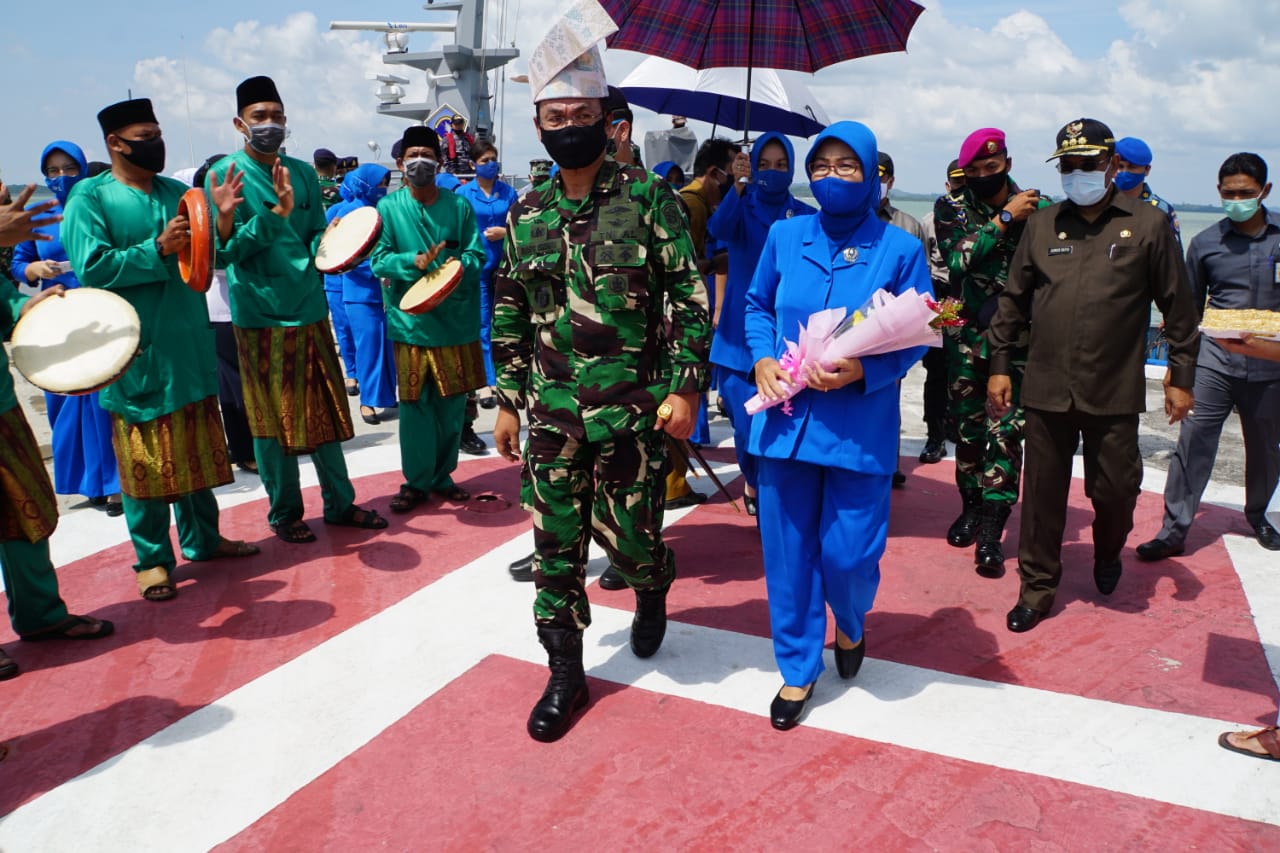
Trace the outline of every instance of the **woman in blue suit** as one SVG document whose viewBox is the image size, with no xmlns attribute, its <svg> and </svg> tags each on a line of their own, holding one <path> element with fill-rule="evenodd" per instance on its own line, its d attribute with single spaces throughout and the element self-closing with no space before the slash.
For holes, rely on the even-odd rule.
<svg viewBox="0 0 1280 853">
<path fill-rule="evenodd" d="M 794 198 L 789 191 L 794 178 L 794 150 L 788 138 L 772 131 L 759 136 L 748 159 L 744 153 L 733 165 L 735 192 L 726 193 L 708 223 L 708 232 L 728 250 L 728 275 L 722 295 L 717 293 L 716 325 L 710 359 L 714 366 L 716 386 L 734 431 L 735 454 L 746 485 L 744 502 L 750 515 L 758 514 L 756 461 L 747 451 L 751 420 L 742 407 L 756 390 L 750 375 L 755 361 L 747 345 L 745 331 L 746 294 L 756 270 L 770 227 L 777 221 L 815 213 L 812 207 Z M 750 183 L 741 180 L 750 175 Z"/>
<path fill-rule="evenodd" d="M 823 667 L 827 604 L 837 620 L 835 661 L 842 679 L 855 677 L 866 649 L 862 623 L 874 600 L 887 533 L 892 473 L 896 470 L 900 380 L 925 351 L 922 347 L 836 363 L 831 371 L 812 369 L 803 378 L 808 387 L 792 400 L 791 415 L 777 405 L 753 417 L 748 450 L 759 459 L 759 513 L 774 649 L 784 684 L 771 705 L 771 725 L 782 731 L 796 726 Z M 838 306 L 853 312 L 866 304 L 877 290 L 931 292 L 928 266 L 919 241 L 876 217 L 879 198 L 876 137 L 857 122 L 837 122 L 819 135 L 805 165 L 820 214 L 780 221 L 771 228 L 746 298 L 746 340 L 752 354 L 758 393 L 776 400 L 790 378 L 776 359 L 785 351 L 784 337 L 793 337 L 813 312 Z"/>
<path fill-rule="evenodd" d="M 105 504 L 109 515 L 117 516 L 124 513 L 120 502 L 118 470 L 111 442 L 111 418 L 101 407 L 96 393 L 71 397 L 46 392 L 46 407 L 51 426 L 55 491 L 60 494 L 82 494 L 97 506 Z M 59 283 L 68 289 L 78 288 L 80 284 L 73 270 L 62 272 L 59 264 L 68 264 L 68 256 L 60 241 L 60 224 L 54 223 L 35 230 L 51 235 L 52 240 L 23 242 L 15 248 L 11 271 L 16 279 L 46 289 Z M 61 214 L 73 185 L 88 175 L 88 164 L 81 148 L 70 142 L 59 140 L 49 144 L 42 153 L 40 163 L 46 182 L 60 204 L 50 213 Z"/>
</svg>

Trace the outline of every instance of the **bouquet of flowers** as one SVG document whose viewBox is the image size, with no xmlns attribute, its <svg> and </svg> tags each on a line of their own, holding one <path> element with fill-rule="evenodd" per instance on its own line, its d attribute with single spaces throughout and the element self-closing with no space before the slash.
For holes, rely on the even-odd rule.
<svg viewBox="0 0 1280 853">
<path fill-rule="evenodd" d="M 808 365 L 817 365 L 829 371 L 837 360 L 876 355 L 919 346 L 942 346 L 942 327 L 964 325 L 960 315 L 962 304 L 958 299 L 948 298 L 938 301 L 913 289 L 898 295 L 879 289 L 867 305 L 848 316 L 845 308 L 833 308 L 813 313 L 806 324 L 801 326 L 797 342 L 786 340 L 787 351 L 780 359 L 781 367 L 792 377 L 783 400 L 769 400 L 756 393 L 745 405 L 746 412 L 752 415 L 781 403 L 786 413 L 791 414 L 790 400 L 806 387 L 804 373 Z"/>
</svg>

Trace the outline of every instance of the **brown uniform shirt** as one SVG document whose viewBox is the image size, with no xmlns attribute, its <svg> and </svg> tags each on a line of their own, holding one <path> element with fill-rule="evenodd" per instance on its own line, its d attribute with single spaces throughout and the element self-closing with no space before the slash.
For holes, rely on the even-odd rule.
<svg viewBox="0 0 1280 853">
<path fill-rule="evenodd" d="M 1069 200 L 1033 213 L 1012 260 L 1008 280 L 989 330 L 992 374 L 1007 375 L 1011 356 L 1029 322 L 1030 342 L 1020 400 L 1024 406 L 1054 412 L 1076 410 L 1093 415 L 1126 415 L 1145 411 L 1146 386 L 1144 368 L 1151 302 L 1155 302 L 1164 316 L 1172 386 L 1192 389 L 1199 338 L 1197 317 L 1187 273 L 1177 241 L 1163 212 L 1113 191 L 1108 205 L 1093 223 L 1087 222 Z"/>
</svg>

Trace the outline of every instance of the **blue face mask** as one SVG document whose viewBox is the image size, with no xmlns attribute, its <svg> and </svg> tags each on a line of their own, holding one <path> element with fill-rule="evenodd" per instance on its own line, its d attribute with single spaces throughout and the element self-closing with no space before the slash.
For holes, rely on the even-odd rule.
<svg viewBox="0 0 1280 853">
<path fill-rule="evenodd" d="M 776 198 L 785 195 L 789 190 L 791 178 L 787 172 L 774 169 L 766 169 L 755 172 L 754 182 L 760 193 L 766 197 Z"/>
<path fill-rule="evenodd" d="M 1120 191 L 1126 192 L 1134 189 L 1144 184 L 1145 174 L 1125 171 L 1118 171 L 1112 181 Z"/>
<path fill-rule="evenodd" d="M 869 181 L 855 182 L 847 181 L 833 175 L 817 180 L 810 180 L 810 188 L 823 213 L 835 216 L 848 216 L 864 213 L 870 209 L 872 192 L 878 189 L 878 184 Z"/>
<path fill-rule="evenodd" d="M 50 190 L 55 196 L 60 204 L 65 206 L 69 193 L 76 182 L 80 180 L 82 176 L 75 176 L 61 175 L 56 178 L 46 178 L 46 184 Z"/>
<path fill-rule="evenodd" d="M 1231 200 L 1223 199 L 1222 203 L 1226 216 L 1232 221 L 1238 223 L 1248 221 L 1257 213 L 1260 203 L 1260 197 L 1240 200 Z"/>
<path fill-rule="evenodd" d="M 475 170 L 476 177 L 488 180 L 494 180 L 500 175 L 501 165 L 499 161 L 491 161 L 483 164 L 476 165 Z"/>
<path fill-rule="evenodd" d="M 377 186 L 372 189 L 369 194 L 370 203 L 376 205 L 378 201 L 385 197 L 387 193 L 387 186 Z"/>
</svg>

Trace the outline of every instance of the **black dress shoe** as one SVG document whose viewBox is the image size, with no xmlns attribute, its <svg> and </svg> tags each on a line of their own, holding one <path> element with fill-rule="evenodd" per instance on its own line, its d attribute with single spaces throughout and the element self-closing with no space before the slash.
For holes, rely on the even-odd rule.
<svg viewBox="0 0 1280 853">
<path fill-rule="evenodd" d="M 488 451 L 487 446 L 481 438 L 475 433 L 474 429 L 468 427 L 463 430 L 460 439 L 460 450 L 470 455 L 486 455 Z"/>
<path fill-rule="evenodd" d="M 107 500 L 105 508 L 105 514 L 109 517 L 118 517 L 124 514 L 124 511 L 122 501 L 118 500 Z"/>
<path fill-rule="evenodd" d="M 1115 589 L 1122 574 L 1122 564 L 1120 559 L 1109 561 L 1095 560 L 1093 572 L 1096 587 L 1101 594 L 1110 595 Z"/>
<path fill-rule="evenodd" d="M 497 404 L 497 398 L 494 396 L 488 396 L 480 399 L 478 402 L 479 407 L 488 410 L 496 408 Z"/>
<path fill-rule="evenodd" d="M 748 516 L 754 517 L 758 516 L 758 501 L 757 497 L 751 496 L 744 496 L 743 500 L 745 509 Z"/>
<path fill-rule="evenodd" d="M 1020 633 L 1028 631 L 1035 627 L 1044 616 L 1041 612 L 1025 606 L 1017 605 L 1007 615 L 1007 627 L 1009 631 Z"/>
<path fill-rule="evenodd" d="M 1258 543 L 1267 550 L 1276 551 L 1280 550 L 1280 533 L 1272 525 L 1265 521 L 1253 526 L 1257 539 Z"/>
<path fill-rule="evenodd" d="M 864 659 L 866 647 L 865 633 L 863 638 L 856 647 L 849 649 L 841 648 L 838 641 L 835 646 L 835 661 L 838 674 L 843 679 L 850 680 L 857 676 Z"/>
<path fill-rule="evenodd" d="M 940 438 L 935 439 L 929 439 L 918 458 L 921 463 L 930 464 L 940 463 L 943 458 L 947 456 L 947 452 L 945 441 Z"/>
<path fill-rule="evenodd" d="M 1157 538 L 1141 544 L 1136 549 L 1136 554 L 1140 560 L 1149 562 L 1156 561 L 1183 554 L 1186 548 L 1181 545 L 1175 545 L 1163 539 Z"/>
<path fill-rule="evenodd" d="M 707 496 L 699 492 L 693 491 L 676 498 L 665 500 L 664 509 L 670 510 L 699 505 L 706 502 Z"/>
<path fill-rule="evenodd" d="M 603 589 L 614 591 L 626 589 L 628 585 L 626 581 L 614 566 L 610 565 L 598 580 L 598 585 Z"/>
<path fill-rule="evenodd" d="M 892 488 L 903 488 L 907 480 L 906 475 L 900 471 L 896 471 L 892 476 Z"/>
<path fill-rule="evenodd" d="M 531 582 L 533 579 L 533 563 L 535 554 L 531 553 L 525 557 L 509 564 L 508 571 L 513 580 L 520 582 Z"/>
<path fill-rule="evenodd" d="M 784 731 L 794 728 L 798 723 L 802 715 L 807 702 L 813 694 L 814 685 L 812 683 L 803 698 L 799 700 L 791 700 L 783 699 L 780 690 L 771 703 L 770 716 L 772 725 L 776 730 Z"/>
</svg>

